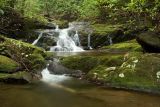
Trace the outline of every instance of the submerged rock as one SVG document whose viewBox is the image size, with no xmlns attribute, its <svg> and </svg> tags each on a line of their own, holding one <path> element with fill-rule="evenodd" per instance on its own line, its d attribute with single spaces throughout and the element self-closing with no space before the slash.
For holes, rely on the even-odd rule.
<svg viewBox="0 0 160 107">
<path fill-rule="evenodd" d="M 147 32 L 143 33 L 137 36 L 137 40 L 140 45 L 141 43 L 141 45 L 146 52 L 159 53 L 160 51 L 160 34 L 153 32 Z"/>
</svg>

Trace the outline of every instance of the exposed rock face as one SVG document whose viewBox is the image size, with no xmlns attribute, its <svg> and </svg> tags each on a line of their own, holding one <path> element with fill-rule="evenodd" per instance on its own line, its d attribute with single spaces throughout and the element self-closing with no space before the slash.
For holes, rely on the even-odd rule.
<svg viewBox="0 0 160 107">
<path fill-rule="evenodd" d="M 140 45 L 141 43 L 142 48 L 147 52 L 155 53 L 159 53 L 160 51 L 160 34 L 152 32 L 146 32 L 144 33 L 143 33 L 137 36 L 137 40 Z"/>
</svg>

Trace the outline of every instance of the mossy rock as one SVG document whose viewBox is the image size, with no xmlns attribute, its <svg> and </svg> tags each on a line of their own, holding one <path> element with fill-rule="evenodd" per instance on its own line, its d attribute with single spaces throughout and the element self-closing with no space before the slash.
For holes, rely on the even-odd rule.
<svg viewBox="0 0 160 107">
<path fill-rule="evenodd" d="M 81 55 L 66 57 L 60 59 L 62 60 L 60 60 L 63 66 L 64 65 L 66 67 L 71 68 L 69 69 L 80 70 L 87 73 L 88 72 L 94 68 L 99 65 L 113 66 L 117 65 L 115 66 L 120 66 L 123 61 L 123 55 L 107 55 L 109 54 L 100 56 L 84 55 L 86 56 Z"/>
<path fill-rule="evenodd" d="M 141 45 L 146 52 L 159 53 L 160 51 L 160 34 L 159 33 L 151 32 L 146 32 L 144 33 L 143 33 L 137 36 L 137 40 L 140 45 L 141 43 Z"/>
<path fill-rule="evenodd" d="M 100 24 L 94 24 L 93 26 L 92 24 L 93 31 L 94 29 L 94 34 L 101 36 L 101 35 L 105 35 L 110 34 L 116 31 L 121 29 L 123 25 L 118 24 L 116 25 Z"/>
<path fill-rule="evenodd" d="M 128 53 L 130 54 L 126 60 L 119 66 L 114 66 L 116 69 L 112 70 L 106 70 L 109 68 L 113 67 L 113 66 L 105 65 L 101 65 L 97 66 L 88 72 L 87 77 L 92 80 L 101 82 L 105 84 L 106 83 L 110 84 L 112 86 L 122 88 L 130 89 L 134 89 L 144 91 L 160 91 L 160 80 L 158 75 L 157 77 L 157 73 L 160 72 L 160 64 L 159 66 L 160 60 L 160 55 L 158 54 L 147 54 L 137 53 L 131 52 L 133 53 Z M 95 77 L 96 74 L 96 79 Z"/>
<path fill-rule="evenodd" d="M 0 82 L 14 84 L 24 84 L 28 83 L 32 81 L 32 77 L 30 73 L 22 71 L 23 72 L 18 72 L 11 74 L 4 73 L 0 73 Z"/>
<path fill-rule="evenodd" d="M 20 64 L 9 58 L 5 56 L 0 55 L 0 72 L 6 72 L 11 73 L 15 72 L 20 68 Z"/>
<path fill-rule="evenodd" d="M 136 51 L 141 52 L 144 50 L 141 48 L 141 44 L 140 46 L 135 39 L 133 40 L 132 40 L 124 42 L 111 45 L 102 47 L 101 49 L 106 49 L 112 51 Z"/>
<path fill-rule="evenodd" d="M 14 58 L 11 60 L 14 60 L 21 66 L 23 71 L 33 72 L 36 73 L 35 71 L 38 71 L 44 68 L 46 64 L 46 62 L 45 64 L 47 58 L 52 57 L 48 55 L 47 55 L 45 51 L 43 49 L 24 42 L 8 38 L 1 36 L 0 37 L 1 38 L 5 39 L 0 44 L 0 48 L 3 50 L 0 50 L 0 54 L 4 56 L 4 55 L 10 58 Z"/>
</svg>

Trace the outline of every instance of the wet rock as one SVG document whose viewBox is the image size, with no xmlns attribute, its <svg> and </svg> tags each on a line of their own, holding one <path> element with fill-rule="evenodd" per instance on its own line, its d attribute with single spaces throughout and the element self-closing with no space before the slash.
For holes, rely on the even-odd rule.
<svg viewBox="0 0 160 107">
<path fill-rule="evenodd" d="M 137 40 L 138 42 L 146 52 L 157 53 L 159 53 L 160 51 L 160 34 L 153 32 L 146 32 L 144 33 L 143 33 L 137 36 Z"/>
<path fill-rule="evenodd" d="M 4 73 L 0 73 L 0 82 L 12 84 L 25 84 L 31 82 L 33 79 L 30 73 L 26 72 L 17 72 L 12 74 Z"/>
<path fill-rule="evenodd" d="M 81 77 L 83 74 L 83 72 L 79 70 L 72 70 L 65 67 L 59 63 L 54 61 L 55 62 L 50 62 L 50 63 L 47 68 L 49 68 L 47 69 L 51 72 L 49 73 L 60 75 L 64 74 L 70 76 L 77 77 Z"/>
</svg>

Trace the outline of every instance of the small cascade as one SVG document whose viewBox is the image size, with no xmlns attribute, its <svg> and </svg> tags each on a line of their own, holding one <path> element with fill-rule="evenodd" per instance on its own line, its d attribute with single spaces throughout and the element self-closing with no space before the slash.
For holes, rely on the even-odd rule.
<svg viewBox="0 0 160 107">
<path fill-rule="evenodd" d="M 38 37 L 32 44 L 33 45 L 37 44 L 39 40 L 40 40 L 43 35 L 43 32 L 41 32 Z"/>
<path fill-rule="evenodd" d="M 40 37 L 44 36 L 44 39 L 49 38 L 55 41 L 54 42 L 53 44 L 55 44 L 56 41 L 56 46 L 50 46 L 50 51 L 55 52 L 80 52 L 84 51 L 82 47 L 81 48 L 81 43 L 80 38 L 78 32 L 79 31 L 84 31 L 88 33 L 91 33 L 88 36 L 88 48 L 91 49 L 92 49 L 90 41 L 91 41 L 90 38 L 92 37 L 90 37 L 92 31 L 89 29 L 88 31 L 87 28 L 85 28 L 89 25 L 86 23 L 82 23 L 83 22 L 79 23 L 69 23 L 69 27 L 65 29 L 60 29 L 58 25 L 54 24 L 56 28 L 54 29 L 38 30 L 35 31 L 40 33 L 40 34 L 36 40 L 32 43 L 33 45 L 37 44 L 37 42 L 42 38 Z M 73 33 L 76 32 L 75 34 Z"/>
<path fill-rule="evenodd" d="M 61 29 L 63 30 L 59 29 L 57 31 L 59 32 L 59 36 L 57 41 L 57 45 L 50 48 L 50 51 L 54 51 L 67 52 L 78 52 L 85 51 L 80 47 L 78 47 L 74 41 L 69 35 L 68 33 L 71 29 L 71 27 L 70 27 L 66 29 Z"/>
<path fill-rule="evenodd" d="M 113 43 L 112 39 L 109 35 L 108 37 L 109 43 L 111 46 Z"/>
<path fill-rule="evenodd" d="M 91 44 L 91 34 L 89 34 L 88 37 L 88 49 L 92 49 Z"/>
<path fill-rule="evenodd" d="M 50 83 L 51 82 L 55 83 L 59 83 L 64 81 L 70 78 L 71 77 L 68 77 L 64 75 L 58 75 L 50 74 L 49 70 L 47 68 L 43 70 L 42 73 L 42 78 L 43 76 L 42 81 Z"/>
<path fill-rule="evenodd" d="M 59 32 L 60 28 L 59 30 L 59 25 L 56 25 L 56 27 L 55 32 Z"/>
<path fill-rule="evenodd" d="M 76 31 L 76 33 L 73 38 L 74 41 L 77 46 L 81 46 L 80 39 L 79 38 L 78 31 Z"/>
</svg>

